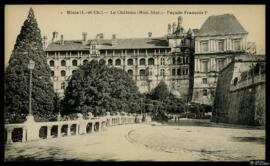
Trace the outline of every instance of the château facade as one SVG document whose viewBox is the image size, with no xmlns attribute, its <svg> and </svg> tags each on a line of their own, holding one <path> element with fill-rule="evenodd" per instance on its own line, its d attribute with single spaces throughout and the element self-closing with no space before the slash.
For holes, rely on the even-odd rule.
<svg viewBox="0 0 270 166">
<path fill-rule="evenodd" d="M 215 90 L 219 72 L 230 63 L 233 57 L 243 54 L 246 50 L 246 39 L 248 32 L 243 28 L 234 15 L 230 14 L 223 14 L 225 15 L 211 16 L 207 19 L 199 30 L 195 29 L 186 31 L 182 25 L 182 17 L 178 17 L 177 23 L 168 24 L 168 30 L 166 35 L 162 37 L 152 37 L 152 33 L 148 32 L 148 38 L 132 38 L 120 39 L 114 34 L 111 39 L 105 39 L 103 33 L 97 34 L 96 39 L 87 39 L 87 33 L 82 33 L 82 40 L 64 40 L 64 36 L 60 34 L 60 39 L 57 40 L 58 33 L 53 31 L 53 38 L 48 44 L 44 37 L 44 44 L 48 62 L 51 69 L 51 74 L 55 90 L 60 96 L 64 96 L 64 90 L 71 75 L 79 66 L 94 59 L 97 60 L 104 59 L 107 65 L 116 67 L 125 70 L 136 83 L 141 93 L 147 92 L 156 87 L 162 79 L 168 86 L 170 91 L 177 96 L 193 102 L 212 105 L 214 100 Z"/>
</svg>

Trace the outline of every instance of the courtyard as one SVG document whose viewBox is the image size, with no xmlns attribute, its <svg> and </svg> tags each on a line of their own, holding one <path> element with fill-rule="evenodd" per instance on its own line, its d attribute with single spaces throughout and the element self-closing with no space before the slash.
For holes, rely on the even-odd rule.
<svg viewBox="0 0 270 166">
<path fill-rule="evenodd" d="M 253 128 L 239 127 L 230 127 L 221 125 L 208 125 L 211 123 L 203 123 L 195 125 L 185 125 L 184 123 L 176 124 L 164 124 L 153 122 L 149 124 L 131 124 L 115 126 L 106 128 L 101 132 L 83 135 L 41 140 L 29 142 L 9 144 L 5 146 L 5 160 L 8 161 L 20 160 L 61 161 L 67 160 L 72 161 L 247 161 L 257 159 L 265 159 L 265 130 Z"/>
</svg>

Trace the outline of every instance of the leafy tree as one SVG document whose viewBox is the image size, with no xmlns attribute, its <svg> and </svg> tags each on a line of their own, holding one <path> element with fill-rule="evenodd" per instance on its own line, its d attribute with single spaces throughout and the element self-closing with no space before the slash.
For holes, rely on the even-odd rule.
<svg viewBox="0 0 270 166">
<path fill-rule="evenodd" d="M 34 15 L 32 7 L 29 11 L 28 16 L 24 23 L 18 36 L 11 56 L 7 67 L 5 73 L 5 78 L 4 82 L 5 86 L 5 99 L 4 103 L 5 107 L 5 119 L 7 123 L 21 122 L 25 121 L 25 118 L 29 111 L 29 85 L 29 73 L 28 64 L 31 58 L 35 63 L 35 67 L 32 74 L 32 109 L 35 120 L 44 121 L 50 119 L 55 118 L 53 103 L 54 92 L 53 89 L 53 85 L 50 78 L 50 69 L 47 64 L 45 52 L 43 51 L 41 33 Z"/>
<path fill-rule="evenodd" d="M 137 112 L 139 108 L 133 105 L 139 102 L 139 95 L 138 90 L 135 83 L 124 70 L 112 67 L 112 68 L 106 66 L 104 60 L 97 61 L 93 60 L 86 64 L 79 67 L 79 68 L 72 76 L 65 91 L 65 96 L 63 100 L 63 113 L 66 114 L 74 113 L 74 112 L 86 114 L 90 111 L 95 115 L 103 115 L 107 111 L 113 112 L 120 111 L 125 107 L 126 112 Z"/>
<path fill-rule="evenodd" d="M 157 87 L 152 90 L 149 95 L 152 100 L 156 100 L 163 101 L 171 95 L 170 91 L 169 91 L 168 87 L 164 81 L 162 79 L 159 84 L 158 83 Z"/>
</svg>

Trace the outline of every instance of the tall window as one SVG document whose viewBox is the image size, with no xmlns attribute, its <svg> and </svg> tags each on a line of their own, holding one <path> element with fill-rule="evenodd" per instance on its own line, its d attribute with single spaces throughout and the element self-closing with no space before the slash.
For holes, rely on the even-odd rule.
<svg viewBox="0 0 270 166">
<path fill-rule="evenodd" d="M 140 79 L 145 79 L 146 73 L 147 72 L 143 69 L 142 69 L 139 71 Z"/>
<path fill-rule="evenodd" d="M 61 89 L 65 89 L 65 82 L 62 82 L 61 85 Z"/>
<path fill-rule="evenodd" d="M 139 64 L 141 65 L 145 65 L 145 59 L 143 57 L 141 60 L 140 58 Z"/>
<path fill-rule="evenodd" d="M 205 89 L 203 89 L 202 94 L 203 92 L 203 96 L 207 96 L 207 90 Z"/>
<path fill-rule="evenodd" d="M 219 59 L 218 62 L 218 71 L 222 70 L 224 67 L 224 62 L 225 60 L 223 59 Z"/>
<path fill-rule="evenodd" d="M 149 58 L 148 61 L 148 65 L 154 65 L 154 59 L 153 58 Z"/>
<path fill-rule="evenodd" d="M 207 73 L 208 71 L 208 60 L 204 60 L 206 61 L 202 61 L 202 72 Z"/>
<path fill-rule="evenodd" d="M 53 60 L 52 59 L 49 63 L 50 66 L 53 67 L 55 65 Z"/>
<path fill-rule="evenodd" d="M 175 76 L 176 74 L 176 73 L 175 69 L 172 69 L 172 76 Z"/>
<path fill-rule="evenodd" d="M 128 70 L 128 74 L 131 76 L 133 76 L 133 70 Z"/>
<path fill-rule="evenodd" d="M 77 66 L 77 60 L 73 60 L 72 63 L 73 66 Z"/>
<path fill-rule="evenodd" d="M 222 40 L 218 41 L 218 51 L 224 51 L 224 42 L 225 41 Z"/>
<path fill-rule="evenodd" d="M 115 64 L 116 66 L 120 66 L 121 64 L 121 60 L 120 59 L 116 59 Z"/>
<path fill-rule="evenodd" d="M 83 62 L 83 66 L 84 65 L 88 63 L 88 60 L 84 60 Z"/>
<path fill-rule="evenodd" d="M 51 71 L 51 75 L 53 78 L 54 74 L 54 71 Z"/>
<path fill-rule="evenodd" d="M 177 70 L 177 75 L 180 76 L 181 74 L 181 69 L 179 67 Z"/>
<path fill-rule="evenodd" d="M 66 76 L 66 73 L 63 69 L 61 72 L 61 76 L 63 77 Z"/>
<path fill-rule="evenodd" d="M 66 61 L 64 60 L 61 61 L 61 66 L 66 66 Z"/>
<path fill-rule="evenodd" d="M 160 71 L 160 76 L 164 77 L 165 75 L 165 71 L 166 70 L 162 69 Z"/>
<path fill-rule="evenodd" d="M 113 65 L 113 60 L 111 59 L 108 60 L 108 65 Z"/>
<path fill-rule="evenodd" d="M 166 59 L 162 58 L 160 60 L 160 65 L 165 65 L 165 60 Z"/>
<path fill-rule="evenodd" d="M 235 51 L 237 51 L 241 49 L 241 45 L 240 47 L 241 44 L 240 40 L 234 40 L 233 43 L 233 47 Z"/>
<path fill-rule="evenodd" d="M 176 64 L 176 60 L 174 56 L 172 59 L 172 63 L 175 65 Z"/>
<path fill-rule="evenodd" d="M 201 51 L 202 52 L 208 52 L 208 41 L 204 41 L 200 43 Z"/>
<path fill-rule="evenodd" d="M 182 57 L 178 57 L 177 60 L 177 64 L 179 64 L 177 65 L 182 64 Z"/>
<path fill-rule="evenodd" d="M 133 65 L 133 59 L 128 59 L 128 64 L 129 66 Z"/>
</svg>

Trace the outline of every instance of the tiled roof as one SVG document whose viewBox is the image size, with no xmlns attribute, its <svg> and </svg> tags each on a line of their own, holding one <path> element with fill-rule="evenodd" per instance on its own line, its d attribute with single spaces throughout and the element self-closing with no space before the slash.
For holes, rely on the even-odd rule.
<svg viewBox="0 0 270 166">
<path fill-rule="evenodd" d="M 239 34 L 242 33 L 247 33 L 247 32 L 242 26 L 237 19 L 233 14 L 225 14 L 223 15 L 211 16 L 204 22 L 197 35 L 198 36 L 218 35 Z"/>
<path fill-rule="evenodd" d="M 100 49 L 135 49 L 154 48 L 169 48 L 167 39 L 164 37 L 161 37 L 157 38 L 133 38 L 121 39 L 117 39 L 117 44 L 113 46 L 112 43 L 112 39 L 100 39 L 98 40 Z M 89 42 L 91 41 L 89 39 L 88 44 L 85 45 L 84 46 L 80 40 L 71 40 L 67 41 L 64 41 L 63 45 L 60 44 L 60 40 L 49 44 L 45 51 L 59 51 L 70 50 L 68 51 L 77 50 L 89 50 L 90 46 Z"/>
</svg>

